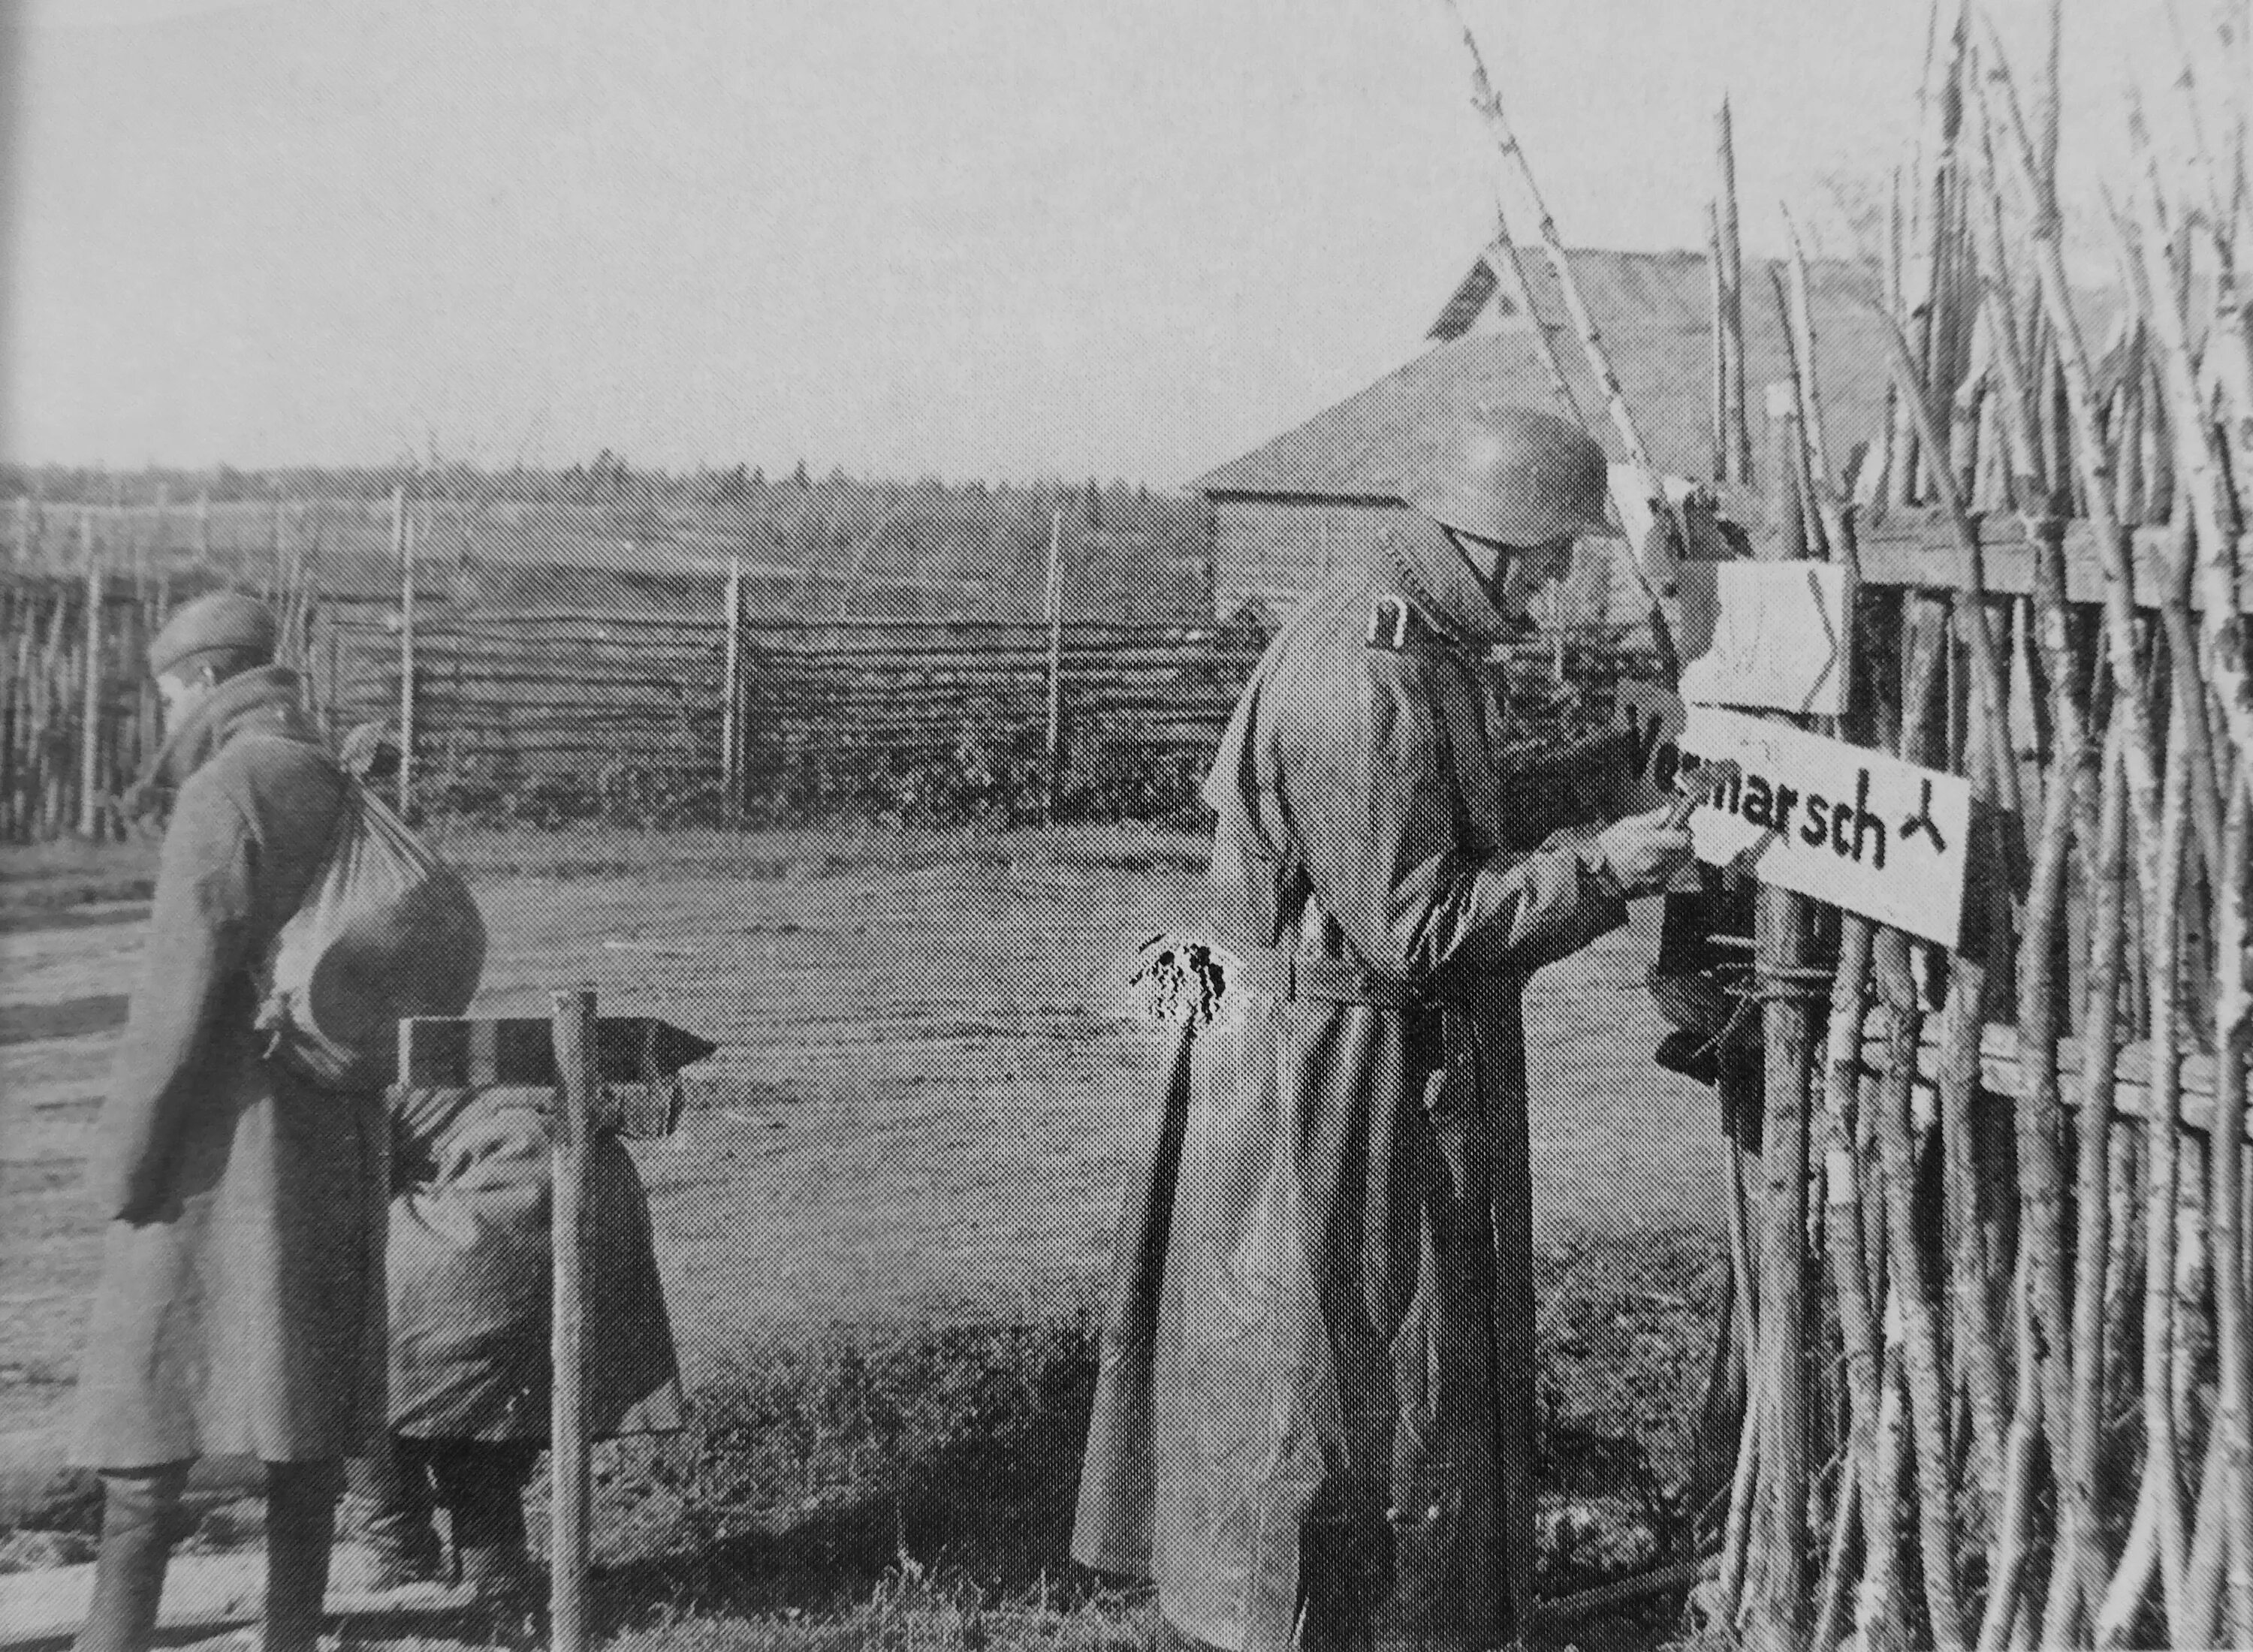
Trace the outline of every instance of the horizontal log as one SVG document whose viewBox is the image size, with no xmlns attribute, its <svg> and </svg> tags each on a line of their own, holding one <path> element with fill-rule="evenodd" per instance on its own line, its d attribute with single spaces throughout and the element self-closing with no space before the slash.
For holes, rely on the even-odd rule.
<svg viewBox="0 0 2253 1652">
<path fill-rule="evenodd" d="M 1918 513 L 1864 532 L 1858 540 L 1862 583 L 1867 586 L 1961 591 L 1969 588 L 1961 551 L 1943 521 Z M 2032 594 L 2033 555 L 2016 513 L 1990 513 L 1978 522 L 1986 589 L 1997 596 Z M 2068 601 L 2093 604 L 2103 601 L 2103 576 L 2096 539 L 2087 520 L 2068 522 L 2064 544 Z M 2176 531 L 2164 526 L 2133 530 L 2134 597 L 2140 607 L 2156 608 L 2166 584 L 2165 571 Z M 2240 610 L 2253 611 L 2253 562 L 2241 548 Z M 2200 582 L 2193 581 L 2192 606 L 2204 608 Z"/>
<path fill-rule="evenodd" d="M 2016 1100 L 2026 1093 L 2016 1029 L 1990 1025 L 1983 1030 L 1981 1086 L 1992 1096 Z M 2147 1042 L 2124 1043 L 2117 1060 L 2114 1115 L 2124 1119 L 2140 1119 L 2146 1114 L 2152 1054 Z M 2182 1104 L 2185 1127 L 2201 1134 L 2211 1130 L 2215 1076 L 2215 1057 L 2194 1050 L 2185 1055 L 2182 1070 Z M 2082 1098 L 2082 1055 L 2079 1041 L 2068 1039 L 2059 1043 L 2060 1086 L 2067 1106 L 2078 1109 Z M 1935 1032 L 1928 1030 L 1920 1050 L 1917 1086 L 1925 1091 L 1934 1090 L 1941 1062 L 1940 1046 Z M 1864 1040 L 1864 1071 L 1873 1077 L 1882 1074 L 1886 1063 L 1882 1034 Z M 2253 1119 L 2248 1119 L 2248 1135 L 2253 1138 Z"/>
</svg>

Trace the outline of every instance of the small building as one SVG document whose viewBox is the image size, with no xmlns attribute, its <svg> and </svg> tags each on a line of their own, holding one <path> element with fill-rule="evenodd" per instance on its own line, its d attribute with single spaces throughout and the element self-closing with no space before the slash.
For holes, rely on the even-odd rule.
<svg viewBox="0 0 2253 1652">
<path fill-rule="evenodd" d="M 1433 345 L 1374 384 L 1190 484 L 1213 503 L 1216 523 L 1214 596 L 1218 613 L 1232 616 L 1249 604 L 1278 617 L 1345 557 L 1362 554 L 1380 533 L 1432 531 L 1399 500 L 1402 477 L 1423 440 L 1482 405 L 1519 405 L 1562 411 L 1521 305 L 1481 256 L 1432 330 Z M 1702 254 L 1582 251 L 1572 254 L 1575 277 L 1608 347 L 1653 463 L 1669 475 L 1704 478 L 1713 471 L 1712 295 L 1707 260 Z M 1870 270 L 1843 260 L 1821 260 L 1809 270 L 1824 419 L 1834 464 L 1844 462 L 1856 443 L 1876 443 L 1885 415 L 1886 352 L 1882 324 L 1864 305 L 1875 289 Z M 1541 317 L 1586 425 L 1616 461 L 1625 457 L 1545 256 L 1523 253 Z M 1766 474 L 1761 387 L 1790 377 L 1785 332 L 1761 261 L 1748 260 L 1745 281 L 1746 373 L 1756 475 Z M 1635 617 L 1616 555 L 1593 546 L 1573 580 L 1583 621 L 1601 603 L 1622 620 Z"/>
</svg>

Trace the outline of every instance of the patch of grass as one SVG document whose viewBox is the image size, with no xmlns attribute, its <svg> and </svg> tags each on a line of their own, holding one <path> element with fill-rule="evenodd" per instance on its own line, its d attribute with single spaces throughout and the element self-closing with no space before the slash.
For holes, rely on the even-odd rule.
<svg viewBox="0 0 2253 1652">
<path fill-rule="evenodd" d="M 159 842 L 153 835 L 121 842 L 92 842 L 71 837 L 46 843 L 0 845 L 0 910 L 52 911 L 98 902 L 145 901 L 153 890 Z"/>
</svg>

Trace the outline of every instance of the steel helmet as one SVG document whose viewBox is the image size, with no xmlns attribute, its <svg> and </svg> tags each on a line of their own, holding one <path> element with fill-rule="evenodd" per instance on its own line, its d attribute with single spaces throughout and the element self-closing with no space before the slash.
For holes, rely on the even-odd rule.
<svg viewBox="0 0 2253 1652">
<path fill-rule="evenodd" d="M 1602 449 L 1579 429 L 1560 417 L 1528 408 L 1481 406 L 1439 436 L 1407 477 L 1402 494 L 1405 502 L 1440 525 L 1482 540 L 1512 547 L 1535 547 L 1580 533 L 1614 533 L 1608 509 L 1608 464 Z"/>
</svg>

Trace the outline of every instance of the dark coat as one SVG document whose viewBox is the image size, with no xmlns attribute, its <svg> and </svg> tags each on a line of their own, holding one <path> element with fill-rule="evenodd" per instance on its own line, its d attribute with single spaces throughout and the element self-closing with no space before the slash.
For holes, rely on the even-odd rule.
<svg viewBox="0 0 2253 1652">
<path fill-rule="evenodd" d="M 1206 796 L 1219 813 L 1212 875 L 1229 923 L 1215 938 L 1247 966 L 1221 1022 L 1172 1065 L 1147 1173 L 1127 1199 L 1073 1551 L 1098 1569 L 1153 1578 L 1172 1629 L 1223 1649 L 1351 1645 L 1398 1632 L 1425 1644 L 1484 1647 L 1510 1641 L 1530 1587 L 1534 1340 L 1522 988 L 1528 974 L 1625 921 L 1618 889 L 1572 847 L 1538 848 L 1555 831 L 1604 812 L 1625 769 L 1610 743 L 1513 773 L 1496 746 L 1499 710 L 1461 580 L 1390 561 L 1336 578 L 1267 649 L 1224 736 Z"/>
<path fill-rule="evenodd" d="M 392 1432 L 417 1438 L 545 1441 L 550 1420 L 551 1209 L 549 1091 L 394 1091 L 393 1099 L 394 1188 L 389 1224 L 389 1416 Z M 631 1159 L 613 1136 L 597 1132 L 589 1146 L 587 1211 L 586 1416 L 592 1438 L 675 1429 L 680 1425 L 680 1393 L 669 1316 L 655 1265 L 647 1197 Z"/>
<path fill-rule="evenodd" d="M 164 843 L 149 940 L 110 1089 L 97 1122 L 90 1184 L 109 1225 L 80 1376 L 73 1458 L 92 1467 L 144 1467 L 203 1455 L 248 1454 L 275 1462 L 334 1459 L 352 1451 L 380 1420 L 381 1216 L 387 1175 L 380 1095 L 321 1091 L 262 1059 L 252 967 L 305 893 L 323 859 L 345 794 L 342 772 L 299 713 L 296 677 L 271 666 L 230 680 L 192 711 L 168 741 L 161 766 L 178 798 Z"/>
</svg>

